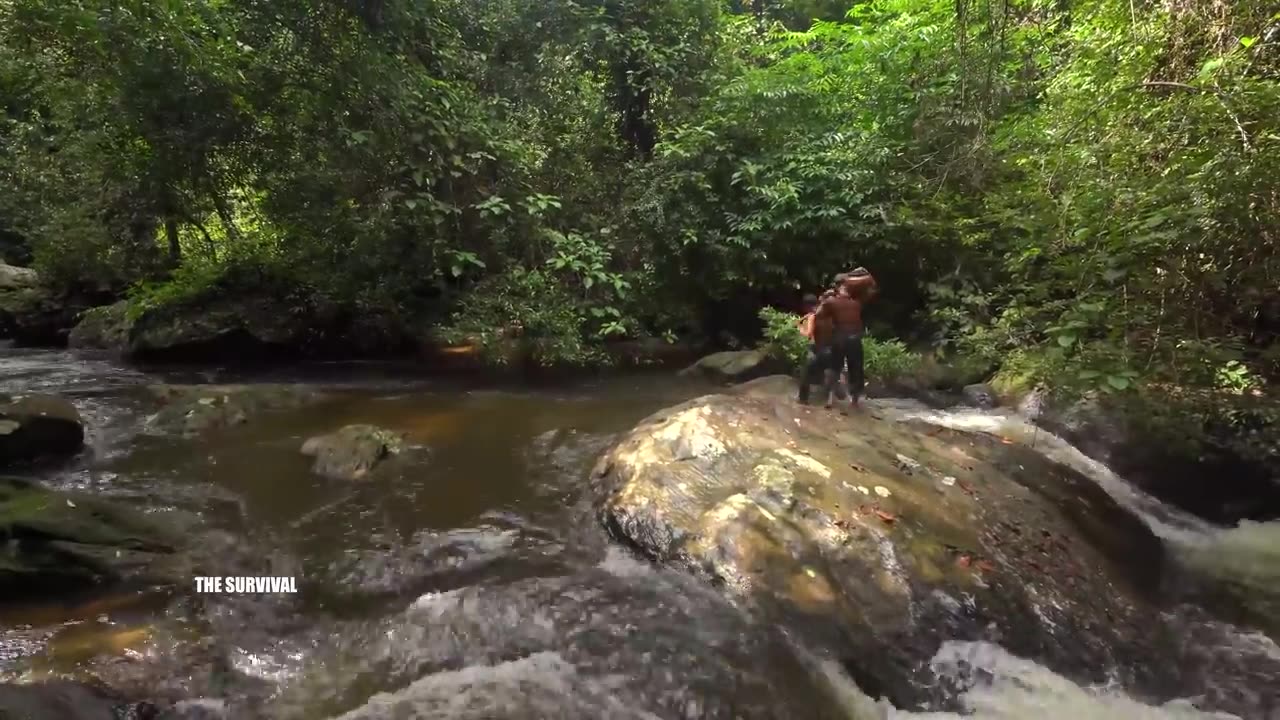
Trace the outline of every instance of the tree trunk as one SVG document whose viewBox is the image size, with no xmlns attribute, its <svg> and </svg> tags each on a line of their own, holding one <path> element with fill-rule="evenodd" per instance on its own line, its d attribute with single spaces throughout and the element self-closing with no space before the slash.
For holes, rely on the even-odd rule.
<svg viewBox="0 0 1280 720">
<path fill-rule="evenodd" d="M 166 216 L 165 221 L 165 229 L 168 246 L 168 252 L 171 263 L 176 267 L 181 261 L 181 247 L 177 219 L 171 214 Z"/>
</svg>

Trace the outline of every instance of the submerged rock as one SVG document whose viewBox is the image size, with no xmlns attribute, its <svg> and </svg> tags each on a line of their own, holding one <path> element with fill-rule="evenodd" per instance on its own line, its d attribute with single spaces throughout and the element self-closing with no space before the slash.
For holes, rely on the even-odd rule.
<svg viewBox="0 0 1280 720">
<path fill-rule="evenodd" d="M 309 438 L 301 448 L 303 454 L 314 457 L 313 471 L 322 476 L 342 480 L 354 480 L 363 478 L 384 460 L 400 452 L 404 444 L 404 438 L 397 433 L 370 425 L 349 425 L 333 433 Z"/>
<path fill-rule="evenodd" d="M 149 388 L 166 406 L 147 419 L 146 428 L 152 434 L 192 437 L 210 430 L 227 428 L 247 423 L 258 413 L 298 408 L 319 401 L 323 396 L 317 391 L 303 385 L 218 385 L 196 386 L 160 385 Z"/>
<path fill-rule="evenodd" d="M 6 542 L 0 553 L 0 587 L 5 588 L 4 600 L 15 600 L 27 595 L 47 598 L 52 594 L 101 583 L 129 580 L 152 583 L 182 582 L 188 578 L 176 553 L 177 544 L 169 532 L 143 516 L 128 509 L 93 496 L 49 491 L 25 480 L 0 478 L 0 535 Z"/>
<path fill-rule="evenodd" d="M 68 346 L 75 349 L 90 349 L 109 350 L 122 353 L 127 349 L 132 322 L 128 315 L 129 305 L 127 301 L 121 301 L 114 304 L 92 308 L 81 314 L 77 323 L 71 330 L 68 336 Z"/>
<path fill-rule="evenodd" d="M 81 683 L 58 680 L 31 684 L 0 684 L 0 718 L 19 720 L 151 720 L 160 717 L 159 710 L 148 703 L 130 702 L 108 690 Z"/>
<path fill-rule="evenodd" d="M 983 383 L 967 385 L 962 389 L 961 394 L 965 403 L 971 406 L 984 409 L 990 409 L 998 406 L 997 396 L 990 386 Z"/>
<path fill-rule="evenodd" d="M 681 371 L 681 375 L 686 376 L 700 377 L 718 382 L 741 382 L 761 377 L 780 370 L 779 363 L 762 350 L 747 350 L 745 351 L 728 351 L 718 352 L 704 357 L 689 367 Z"/>
<path fill-rule="evenodd" d="M 1115 668 L 1134 668 L 1154 634 L 1151 595 L 1160 573 L 1163 548 L 1147 527 L 1084 477 L 1021 446 L 917 423 L 894 423 L 863 412 L 849 417 L 798 407 L 789 399 L 791 384 L 787 378 L 765 378 L 726 394 L 705 396 L 650 416 L 599 461 L 592 475 L 602 494 L 601 517 L 610 532 L 656 560 L 673 563 L 710 579 L 735 599 L 796 630 L 809 642 L 835 653 L 856 681 L 872 695 L 886 695 L 900 706 L 915 704 L 923 695 L 921 668 L 945 639 L 994 640 L 1014 652 L 1035 657 L 1063 673 L 1098 681 Z"/>
<path fill-rule="evenodd" d="M 75 406 L 65 399 L 47 395 L 29 394 L 18 396 L 0 395 L 0 466 L 45 458 L 71 455 L 82 449 L 84 438 L 83 423 Z"/>
</svg>

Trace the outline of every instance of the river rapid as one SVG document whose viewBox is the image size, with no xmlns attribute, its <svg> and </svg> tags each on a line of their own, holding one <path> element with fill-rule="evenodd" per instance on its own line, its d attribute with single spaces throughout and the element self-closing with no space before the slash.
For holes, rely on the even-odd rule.
<svg viewBox="0 0 1280 720">
<path fill-rule="evenodd" d="M 785 629 L 756 622 L 697 579 L 639 560 L 609 541 L 597 523 L 585 477 L 596 456 L 645 415 L 707 391 L 658 374 L 614 377 L 551 387 L 470 384 L 454 379 L 419 379 L 387 366 L 334 364 L 248 378 L 217 370 L 148 373 L 61 351 L 0 350 L 0 392 L 52 392 L 71 398 L 87 422 L 90 448 L 81 459 L 39 477 L 50 487 L 93 491 L 183 522 L 194 541 L 225 559 L 224 575 L 295 575 L 300 592 L 281 596 L 196 596 L 193 588 L 111 592 L 28 606 L 0 605 L 0 682 L 92 677 L 157 698 L 183 698 L 187 717 L 377 720 L 408 718 L 622 718 L 1040 718 L 1280 718 L 1280 521 L 1216 528 L 1152 499 L 1063 441 L 1010 413 L 927 409 L 908 401 L 874 401 L 876 413 L 1009 437 L 1081 471 L 1148 523 L 1179 562 L 1168 582 L 1168 622 L 1179 628 L 1217 698 L 1133 697 L 1117 684 L 1085 687 L 988 642 L 945 642 L 931 662 L 939 700 L 936 709 L 900 709 L 868 697 L 831 661 L 800 645 Z M 327 393 L 320 404 L 256 417 L 249 423 L 187 440 L 144 434 L 144 419 L 157 408 L 148 383 L 303 382 Z M 401 432 L 423 451 L 423 462 L 393 476 L 355 485 L 316 477 L 298 449 L 306 438 L 352 423 L 370 423 Z M 1235 715 L 1216 714 L 1198 707 L 1231 708 Z"/>
</svg>

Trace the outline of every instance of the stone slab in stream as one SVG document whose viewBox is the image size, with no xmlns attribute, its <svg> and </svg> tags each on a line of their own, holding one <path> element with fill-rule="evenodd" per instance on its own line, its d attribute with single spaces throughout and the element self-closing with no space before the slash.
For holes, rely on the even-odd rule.
<svg viewBox="0 0 1280 720">
<path fill-rule="evenodd" d="M 132 581 L 147 583 L 185 582 L 191 573 L 179 554 L 176 537 L 149 518 L 114 503 L 80 493 L 52 492 L 24 479 L 0 478 L 0 537 L 6 541 L 0 555 L 0 601 L 13 601 L 28 597 L 48 598 L 60 593 L 111 582 Z"/>
<path fill-rule="evenodd" d="M 404 438 L 397 433 L 370 425 L 359 424 L 346 426 L 332 433 L 310 438 L 302 445 L 301 452 L 314 458 L 313 472 L 325 477 L 342 480 L 357 480 L 365 477 L 385 460 L 400 453 L 404 446 Z"/>
<path fill-rule="evenodd" d="M 279 385 L 260 384 L 256 385 L 156 385 L 148 389 L 166 405 L 146 421 L 146 429 L 150 434 L 192 437 L 210 430 L 237 426 L 250 422 L 255 415 L 270 411 L 294 409 L 322 400 L 323 394 L 308 386 L 283 384 Z"/>
<path fill-rule="evenodd" d="M 51 457 L 63 457 L 75 454 L 84 444 L 84 426 L 79 414 L 72 402 L 55 396 L 38 394 L 12 395 L 0 395 L 0 467 Z"/>
<path fill-rule="evenodd" d="M 881 420 L 870 410 L 847 415 L 795 405 L 791 380 L 774 376 L 672 407 L 647 418 L 598 461 L 592 477 L 600 496 L 600 515 L 610 533 L 654 559 L 679 566 L 709 579 L 735 601 L 797 632 L 808 643 L 833 653 L 863 689 L 907 708 L 929 699 L 923 668 L 945 639 L 989 640 L 1081 681 L 1100 682 L 1118 668 L 1151 676 L 1121 678 L 1123 682 L 1167 686 L 1167 670 L 1158 662 L 1155 587 L 1161 574 L 1162 546 L 1145 525 L 1084 477 L 1025 448 L 988 435 L 968 434 L 919 423 Z"/>
<path fill-rule="evenodd" d="M 747 350 L 717 352 L 702 358 L 679 373 L 685 377 L 696 377 L 718 382 L 742 382 L 768 375 L 780 369 L 779 363 L 762 350 Z"/>
</svg>

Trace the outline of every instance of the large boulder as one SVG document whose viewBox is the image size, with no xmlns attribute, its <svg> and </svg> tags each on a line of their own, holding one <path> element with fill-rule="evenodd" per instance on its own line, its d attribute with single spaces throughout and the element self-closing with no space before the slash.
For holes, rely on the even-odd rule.
<svg viewBox="0 0 1280 720">
<path fill-rule="evenodd" d="M 76 325 L 68 333 L 68 346 L 74 349 L 85 349 L 108 350 L 123 353 L 127 347 L 132 324 L 128 313 L 129 307 L 128 301 L 121 301 L 114 304 L 92 308 L 81 314 Z"/>
<path fill-rule="evenodd" d="M 224 429 L 248 423 L 258 414 L 274 411 L 296 409 L 321 400 L 324 396 L 312 387 L 298 385 L 259 384 L 255 385 L 156 385 L 148 389 L 165 405 L 146 420 L 145 429 L 149 434 L 193 437 L 212 430 Z"/>
<path fill-rule="evenodd" d="M 0 394 L 0 466 L 71 455 L 82 449 L 84 438 L 83 423 L 74 405 L 65 399 L 54 396 L 33 394 L 11 396 Z"/>
<path fill-rule="evenodd" d="M 61 304 L 41 282 L 39 275 L 33 270 L 0 263 L 0 338 L 11 338 L 23 344 L 58 344 L 64 330 L 64 312 Z"/>
<path fill-rule="evenodd" d="M 1158 685 L 1168 665 L 1147 662 L 1150 642 L 1158 636 L 1152 601 L 1164 554 L 1160 543 L 1144 525 L 1085 477 L 1048 461 L 1031 449 L 990 436 L 966 434 L 916 422 L 894 422 L 865 412 L 844 416 L 794 405 L 789 378 L 765 378 L 726 394 L 705 396 L 650 416 L 600 459 L 592 475 L 601 496 L 600 517 L 612 534 L 655 560 L 676 564 L 711 580 L 734 599 L 795 630 L 807 642 L 832 652 L 866 691 L 910 706 L 922 700 L 927 662 L 945 639 L 991 640 L 1080 680 L 1101 682 L 1114 669 L 1146 668 L 1123 680 Z"/>
<path fill-rule="evenodd" d="M 294 305 L 283 296 L 264 291 L 226 289 L 182 302 L 157 306 L 143 311 L 130 328 L 127 351 L 132 359 L 142 362 L 170 362 L 263 359 L 278 355 L 295 353 L 311 339 L 313 324 L 310 311 Z"/>
<path fill-rule="evenodd" d="M 704 357 L 680 372 L 683 377 L 698 377 L 721 383 L 738 383 L 765 376 L 781 370 L 780 363 L 763 350 L 746 350 L 742 351 L 722 351 Z"/>
<path fill-rule="evenodd" d="M 342 480 L 357 480 L 365 477 L 377 466 L 385 460 L 401 452 L 404 445 L 404 438 L 397 433 L 370 425 L 349 425 L 329 434 L 310 438 L 302 445 L 301 452 L 314 458 L 313 471 L 321 476 Z"/>
<path fill-rule="evenodd" d="M 157 583 L 186 582 L 189 574 L 176 552 L 177 544 L 172 534 L 142 515 L 108 501 L 85 494 L 53 492 L 26 480 L 0 478 L 0 536 L 6 540 L 0 551 L 0 587 L 5 588 L 3 600 L 16 600 L 26 596 L 47 598 L 54 593 L 72 591 L 97 584 L 124 581 Z"/>
</svg>

